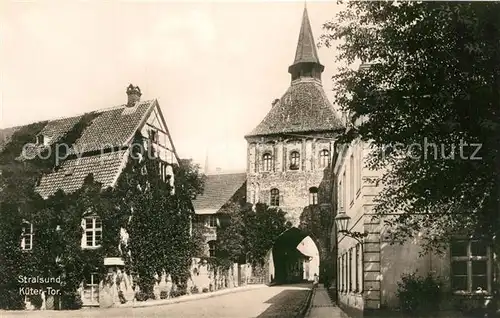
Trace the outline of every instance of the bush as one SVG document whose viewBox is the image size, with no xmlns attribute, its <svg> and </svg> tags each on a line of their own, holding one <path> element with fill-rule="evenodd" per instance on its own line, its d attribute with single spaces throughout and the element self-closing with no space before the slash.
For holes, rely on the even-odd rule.
<svg viewBox="0 0 500 318">
<path fill-rule="evenodd" d="M 43 304 L 43 300 L 41 295 L 31 295 L 33 296 L 29 296 L 28 299 L 35 308 L 37 310 L 41 309 L 41 308 Z"/>
<path fill-rule="evenodd" d="M 160 294 L 160 299 L 164 299 L 168 298 L 168 292 L 166 291 L 162 291 Z"/>
<path fill-rule="evenodd" d="M 171 292 L 172 297 L 177 297 L 181 296 L 186 295 L 187 292 L 186 289 L 178 289 L 176 290 Z"/>
<path fill-rule="evenodd" d="M 192 294 L 196 294 L 199 293 L 199 290 L 197 286 L 193 286 L 192 288 L 191 286 L 191 292 Z"/>
<path fill-rule="evenodd" d="M 77 293 L 73 293 L 71 294 L 67 294 L 62 296 L 61 299 L 61 306 L 63 310 L 76 310 L 81 309 L 81 308 L 83 304 L 81 298 L 81 296 Z"/>
<path fill-rule="evenodd" d="M 147 293 L 143 291 L 140 291 L 136 292 L 136 293 L 135 297 L 137 301 L 145 301 L 150 298 L 148 294 L 149 293 Z M 154 297 L 153 298 L 154 300 Z"/>
<path fill-rule="evenodd" d="M 203 294 L 204 293 L 207 293 L 209 291 L 208 288 L 207 289 L 206 287 L 202 289 Z"/>
<path fill-rule="evenodd" d="M 430 274 L 425 277 L 418 276 L 414 273 L 412 274 L 403 274 L 401 278 L 401 282 L 398 282 L 397 296 L 399 300 L 401 311 L 412 316 L 424 315 L 431 314 L 439 310 L 442 297 L 441 288 L 441 284 L 438 279 Z"/>
</svg>

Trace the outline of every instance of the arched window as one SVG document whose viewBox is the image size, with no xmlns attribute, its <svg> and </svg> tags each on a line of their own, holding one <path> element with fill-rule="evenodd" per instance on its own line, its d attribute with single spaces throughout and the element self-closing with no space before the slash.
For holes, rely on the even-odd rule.
<svg viewBox="0 0 500 318">
<path fill-rule="evenodd" d="M 270 190 L 270 205 L 273 206 L 279 206 L 279 190 L 275 188 Z"/>
<path fill-rule="evenodd" d="M 267 153 L 263 155 L 263 170 L 266 171 L 271 171 L 272 169 L 272 155 L 268 153 Z"/>
<path fill-rule="evenodd" d="M 329 164 L 329 151 L 325 149 L 324 149 L 320 151 L 319 156 L 319 166 L 322 168 L 327 167 Z"/>
<path fill-rule="evenodd" d="M 300 155 L 298 151 L 292 151 L 290 155 L 290 170 L 297 170 L 299 169 Z"/>
<path fill-rule="evenodd" d="M 309 190 L 309 203 L 310 205 L 314 205 L 318 204 L 318 188 L 316 187 L 311 187 Z"/>
<path fill-rule="evenodd" d="M 215 257 L 216 255 L 216 241 L 214 240 L 208 242 L 209 252 L 209 257 Z"/>
</svg>

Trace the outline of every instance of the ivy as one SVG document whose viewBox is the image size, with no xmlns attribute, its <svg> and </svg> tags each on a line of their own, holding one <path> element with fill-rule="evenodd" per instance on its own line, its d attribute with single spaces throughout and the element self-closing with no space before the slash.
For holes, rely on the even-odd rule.
<svg viewBox="0 0 500 318">
<path fill-rule="evenodd" d="M 23 285 L 16 279 L 21 275 L 28 277 L 61 277 L 62 286 L 51 286 L 61 291 L 61 301 L 64 309 L 77 309 L 82 304 L 76 291 L 87 275 L 97 272 L 103 280 L 107 274 L 103 262 L 105 257 L 123 256 L 127 271 L 138 275 L 138 284 L 142 290 L 151 295 L 155 275 L 165 271 L 171 274 L 178 284 L 186 281 L 192 257 L 196 255 L 194 238 L 190 236 L 190 221 L 193 214 L 190 199 L 203 191 L 203 180 L 198 172 L 199 168 L 186 161 L 180 166 L 173 166 L 176 179 L 175 193 L 169 183 L 160 178 L 158 169 L 159 159 L 154 156 L 146 156 L 146 148 L 133 149 L 127 165 L 114 188 L 102 189 L 102 185 L 95 181 L 92 174 L 87 176 L 82 187 L 73 193 L 65 193 L 61 190 L 44 200 L 35 191 L 36 183 L 42 174 L 56 168 L 57 160 L 52 156 L 46 159 L 35 158 L 31 160 L 15 161 L 25 144 L 32 141 L 45 124 L 35 124 L 26 127 L 17 132 L 1 154 L 2 173 L 0 177 L 0 218 L 0 269 L 3 274 L 0 280 L 0 309 L 22 309 L 25 305 L 18 289 Z M 83 233 L 80 220 L 89 214 L 101 217 L 103 227 L 101 247 L 96 249 L 81 249 L 81 240 Z M 83 116 L 73 128 L 48 149 L 43 149 L 43 154 L 55 154 L 58 144 L 72 145 L 97 115 L 91 113 Z M 34 225 L 34 242 L 32 251 L 21 251 L 19 242 L 21 237 L 23 220 L 27 220 Z M 128 245 L 120 241 L 121 228 L 128 230 L 129 238 Z M 135 141 L 144 144 L 142 136 L 138 135 Z M 143 153 L 142 160 L 135 156 L 138 150 Z M 60 146 L 59 158 L 66 156 Z"/>
</svg>

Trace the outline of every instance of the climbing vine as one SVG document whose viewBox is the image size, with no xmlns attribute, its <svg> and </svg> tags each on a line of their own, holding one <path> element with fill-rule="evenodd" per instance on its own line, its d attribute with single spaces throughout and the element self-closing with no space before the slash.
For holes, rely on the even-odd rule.
<svg viewBox="0 0 500 318">
<path fill-rule="evenodd" d="M 65 148 L 59 144 L 72 145 L 97 115 L 92 113 L 83 116 L 73 128 L 48 148 L 32 147 L 19 158 L 25 144 L 32 142 L 47 122 L 25 126 L 16 132 L 0 154 L 1 173 L 0 178 L 0 266 L 0 309 L 24 309 L 24 298 L 19 292 L 19 288 L 25 287 L 17 277 L 60 277 L 61 285 L 51 287 L 61 290 L 61 302 L 64 309 L 76 309 L 82 305 L 77 290 L 85 277 L 92 273 L 98 273 L 101 279 L 105 278 L 104 257 L 115 257 L 122 256 L 125 260 L 127 271 L 138 275 L 138 284 L 143 291 L 151 293 L 155 275 L 164 270 L 172 275 L 178 284 L 186 281 L 192 256 L 196 253 L 194 243 L 190 233 L 190 220 L 193 213 L 190 200 L 203 190 L 203 180 L 198 172 L 199 168 L 186 161 L 174 166 L 175 192 L 168 181 L 161 179 L 159 172 L 159 158 L 146 154 L 153 152 L 144 146 L 132 149 L 128 163 L 114 188 L 102 189 L 102 185 L 95 181 L 91 173 L 86 177 L 82 187 L 73 193 L 64 193 L 61 189 L 46 199 L 39 196 L 34 189 L 43 174 L 59 168 L 61 162 L 56 161 L 66 157 Z M 101 217 L 103 230 L 101 247 L 96 249 L 81 249 L 82 232 L 82 218 L 90 215 Z M 33 248 L 23 252 L 20 247 L 23 219 L 33 224 L 34 233 Z M 122 228 L 128 232 L 129 242 L 122 242 L 120 234 Z M 144 145 L 142 136 L 137 135 L 134 145 Z M 30 151 L 38 151 L 41 155 L 27 160 Z M 48 287 L 33 284 L 28 287 Z M 136 156 L 139 151 L 143 156 Z"/>
</svg>

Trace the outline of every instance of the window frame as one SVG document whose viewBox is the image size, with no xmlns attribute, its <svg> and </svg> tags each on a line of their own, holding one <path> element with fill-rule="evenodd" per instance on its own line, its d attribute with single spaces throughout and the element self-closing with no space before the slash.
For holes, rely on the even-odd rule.
<svg viewBox="0 0 500 318">
<path fill-rule="evenodd" d="M 328 167 L 330 163 L 330 151 L 326 149 L 322 149 L 319 153 L 319 167 L 322 168 Z"/>
<path fill-rule="evenodd" d="M 100 281 L 99 277 L 99 273 L 95 272 L 91 272 L 89 277 L 84 277 L 83 286 L 81 293 L 81 297 L 84 304 L 85 305 L 98 305 L 99 303 L 99 285 Z M 86 289 L 90 290 L 90 298 L 85 298 L 85 293 Z M 89 278 L 90 276 L 90 283 L 91 284 L 87 283 L 87 278 Z"/>
<path fill-rule="evenodd" d="M 84 238 L 85 242 L 84 243 L 84 248 L 90 249 L 95 248 L 99 248 L 102 246 L 103 228 L 102 219 L 98 216 L 86 216 L 83 218 Z M 87 236 L 88 232 L 89 233 L 91 233 L 92 241 L 90 246 L 88 241 Z M 88 220 L 92 220 L 92 226 L 91 228 L 87 228 L 87 222 Z M 100 226 L 98 227 L 96 226 L 97 220 L 99 220 Z M 97 232 L 100 232 L 100 237 L 101 238 L 97 239 L 98 237 Z"/>
<path fill-rule="evenodd" d="M 33 223 L 27 221 L 23 221 L 22 223 L 22 227 L 21 238 L 20 247 L 22 251 L 31 251 L 33 248 L 33 239 L 34 235 L 33 230 Z M 26 239 L 29 238 L 29 248 L 26 248 Z M 26 226 L 27 225 L 29 225 L 29 232 L 27 233 L 25 232 Z"/>
<path fill-rule="evenodd" d="M 269 172 L 273 170 L 273 157 L 271 153 L 267 152 L 263 154 L 262 159 L 262 166 L 263 172 Z"/>
<path fill-rule="evenodd" d="M 317 205 L 318 203 L 318 193 L 319 191 L 317 187 L 313 187 L 309 188 L 309 205 Z"/>
<path fill-rule="evenodd" d="M 270 191 L 270 206 L 274 206 L 275 207 L 280 206 L 280 193 L 279 189 L 276 188 L 272 188 Z"/>
<path fill-rule="evenodd" d="M 295 150 L 294 150 L 290 152 L 290 161 L 289 170 L 294 170 L 292 171 L 300 170 L 300 155 L 299 151 Z"/>
<path fill-rule="evenodd" d="M 491 246 L 483 240 L 479 239 L 454 238 L 450 245 L 450 273 L 451 287 L 453 294 L 464 295 L 479 294 L 490 295 L 492 294 L 493 276 L 493 252 Z M 453 282 L 455 276 L 465 276 L 463 275 L 455 275 L 453 272 L 453 262 L 465 262 L 467 270 L 467 290 L 454 289 Z M 486 289 L 483 289 L 484 292 L 478 294 L 473 288 L 473 276 L 485 276 L 486 280 Z M 486 273 L 483 275 L 474 275 L 472 267 L 474 261 L 486 261 Z M 459 242 L 466 242 L 466 255 L 460 256 L 453 256 L 453 244 Z M 472 255 L 472 243 L 478 243 L 483 244 L 486 248 L 486 255 L 480 256 L 476 256 Z"/>
<path fill-rule="evenodd" d="M 217 216 L 212 214 L 209 214 L 205 216 L 205 220 L 204 221 L 205 227 L 210 228 L 216 228 L 217 226 Z"/>
</svg>

